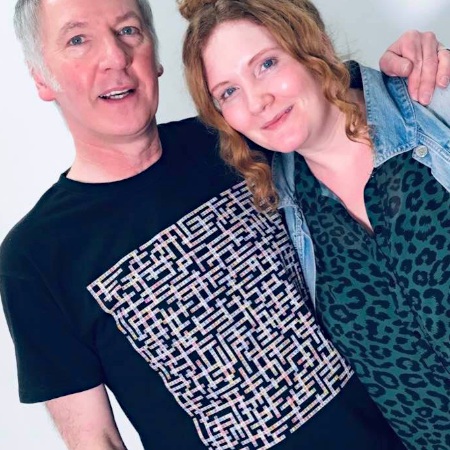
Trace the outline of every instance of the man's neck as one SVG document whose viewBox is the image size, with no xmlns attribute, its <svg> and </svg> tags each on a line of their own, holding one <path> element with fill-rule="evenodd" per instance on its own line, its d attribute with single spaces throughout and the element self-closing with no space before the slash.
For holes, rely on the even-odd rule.
<svg viewBox="0 0 450 450">
<path fill-rule="evenodd" d="M 162 149 L 157 129 L 155 127 L 154 131 L 146 135 L 140 136 L 132 140 L 123 142 L 92 143 L 81 140 L 75 140 L 76 154 L 74 162 L 67 175 L 67 178 L 77 181 L 88 183 L 104 183 L 117 181 L 132 177 L 142 172 L 158 161 L 162 153 Z"/>
</svg>

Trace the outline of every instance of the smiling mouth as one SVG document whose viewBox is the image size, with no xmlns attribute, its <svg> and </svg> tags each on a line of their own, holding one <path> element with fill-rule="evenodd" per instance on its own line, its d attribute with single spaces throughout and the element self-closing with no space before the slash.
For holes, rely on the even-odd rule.
<svg viewBox="0 0 450 450">
<path fill-rule="evenodd" d="M 136 91 L 133 89 L 126 89 L 128 90 L 118 91 L 113 91 L 107 94 L 102 95 L 98 96 L 102 99 L 109 100 L 119 100 L 124 98 Z"/>
<path fill-rule="evenodd" d="M 265 124 L 264 124 L 262 128 L 266 130 L 266 129 L 270 129 L 276 127 L 281 120 L 287 116 L 293 108 L 293 106 L 290 106 L 285 110 L 281 113 L 277 115 L 271 120 Z"/>
</svg>

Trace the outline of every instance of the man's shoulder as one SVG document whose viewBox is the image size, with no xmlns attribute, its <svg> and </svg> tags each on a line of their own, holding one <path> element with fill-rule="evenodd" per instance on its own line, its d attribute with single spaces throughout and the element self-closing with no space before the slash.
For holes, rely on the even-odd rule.
<svg viewBox="0 0 450 450">
<path fill-rule="evenodd" d="M 7 234 L 0 246 L 0 277 L 14 273 L 19 268 L 27 253 L 26 249 L 32 241 L 31 237 L 33 233 L 32 231 L 34 222 L 29 220 L 30 212 L 17 223 Z"/>
<path fill-rule="evenodd" d="M 170 122 L 158 125 L 158 130 L 162 141 L 167 140 L 181 144 L 185 144 L 200 143 L 204 142 L 210 145 L 216 145 L 218 137 L 217 131 L 212 128 L 208 127 L 197 117 L 191 117 L 182 120 Z"/>
<path fill-rule="evenodd" d="M 51 234 L 47 227 L 46 223 L 47 213 L 52 202 L 52 198 L 54 194 L 55 184 L 44 193 L 30 211 L 17 222 L 7 234 L 0 246 L 0 269 L 6 261 L 10 261 L 24 255 L 28 249 L 39 246 L 47 239 L 51 239 Z"/>
<path fill-rule="evenodd" d="M 158 124 L 159 131 L 163 130 L 164 132 L 169 130 L 174 131 L 187 132 L 194 131 L 192 132 L 199 131 L 207 131 L 209 130 L 206 125 L 202 122 L 198 116 L 195 116 L 187 118 L 168 122 L 162 124 Z"/>
</svg>

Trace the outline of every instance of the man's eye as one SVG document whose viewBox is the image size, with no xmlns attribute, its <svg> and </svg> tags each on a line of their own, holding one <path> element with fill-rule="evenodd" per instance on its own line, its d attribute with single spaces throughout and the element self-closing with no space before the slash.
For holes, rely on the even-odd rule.
<svg viewBox="0 0 450 450">
<path fill-rule="evenodd" d="M 129 36 L 137 34 L 139 34 L 139 30 L 135 27 L 131 26 L 126 26 L 119 31 L 119 35 Z"/>
<path fill-rule="evenodd" d="M 81 36 L 73 36 L 69 41 L 69 45 L 73 46 L 77 46 L 83 43 L 84 43 L 84 38 Z"/>
</svg>

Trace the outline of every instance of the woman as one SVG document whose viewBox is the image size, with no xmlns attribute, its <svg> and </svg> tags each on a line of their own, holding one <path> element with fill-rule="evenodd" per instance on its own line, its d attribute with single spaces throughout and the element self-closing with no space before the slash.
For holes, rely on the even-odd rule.
<svg viewBox="0 0 450 450">
<path fill-rule="evenodd" d="M 410 449 L 450 449 L 450 321 L 449 317 L 450 267 L 450 90 L 438 92 L 433 111 L 415 103 L 409 97 L 405 82 L 400 79 L 386 79 L 379 73 L 355 63 L 345 65 L 337 58 L 317 9 L 308 0 L 181 1 L 180 11 L 190 22 L 186 37 L 183 56 L 189 88 L 203 120 L 220 131 L 224 159 L 245 176 L 258 208 L 268 213 L 278 208 L 283 211 L 321 321 L 339 350 L 347 357 L 394 429 Z M 276 152 L 271 169 L 263 153 L 250 150 L 242 134 L 259 145 Z"/>
</svg>

